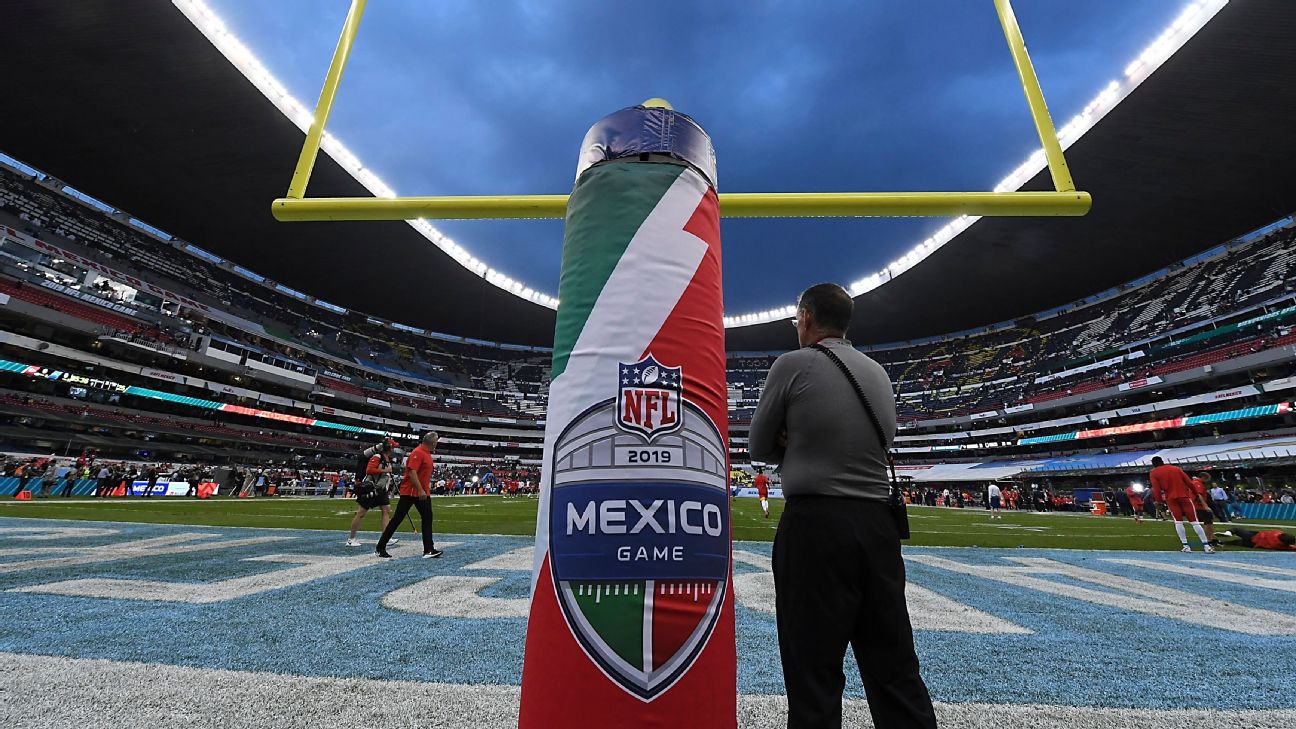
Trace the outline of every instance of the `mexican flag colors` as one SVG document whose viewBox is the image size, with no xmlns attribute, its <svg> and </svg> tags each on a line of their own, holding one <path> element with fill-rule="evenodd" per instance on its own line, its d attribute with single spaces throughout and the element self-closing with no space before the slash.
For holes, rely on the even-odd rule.
<svg viewBox="0 0 1296 729">
<path fill-rule="evenodd" d="M 690 118 L 668 109 L 633 107 L 610 116 L 589 131 L 580 172 L 568 206 L 543 463 L 530 614 L 525 651 L 520 720 L 521 728 L 640 726 L 719 728 L 736 726 L 736 671 L 728 484 L 727 412 L 718 202 L 714 186 L 714 158 L 708 137 Z"/>
</svg>

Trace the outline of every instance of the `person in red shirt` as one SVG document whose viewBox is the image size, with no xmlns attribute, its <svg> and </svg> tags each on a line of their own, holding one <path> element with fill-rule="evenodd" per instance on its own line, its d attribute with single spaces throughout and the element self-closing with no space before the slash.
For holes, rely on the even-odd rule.
<svg viewBox="0 0 1296 729">
<path fill-rule="evenodd" d="M 1215 537 L 1214 526 L 1214 512 L 1211 508 L 1211 498 L 1209 492 L 1211 485 L 1211 475 L 1206 472 L 1200 472 L 1197 476 L 1191 479 L 1194 492 L 1194 506 L 1196 510 L 1197 520 L 1203 524 L 1203 528 L 1207 536 L 1209 544 L 1214 545 L 1218 543 Z"/>
<path fill-rule="evenodd" d="M 1142 523 L 1142 518 L 1144 506 L 1144 499 L 1141 490 L 1136 490 L 1132 485 L 1124 489 L 1134 515 L 1135 523 Z"/>
<path fill-rule="evenodd" d="M 1230 531 L 1223 531 L 1221 535 L 1234 537 L 1238 540 L 1235 544 L 1246 547 L 1284 551 L 1296 551 L 1296 537 L 1278 530 L 1254 531 L 1238 528 L 1234 528 Z"/>
<path fill-rule="evenodd" d="M 356 538 L 356 534 L 365 514 L 373 508 L 380 508 L 382 517 L 381 528 L 384 532 L 390 521 L 391 514 L 389 505 L 388 488 L 392 469 L 391 458 L 395 445 L 393 441 L 385 441 L 369 459 L 365 469 L 365 476 L 355 487 L 354 491 L 357 505 L 357 509 L 352 521 L 346 547 L 358 547 L 362 545 Z"/>
<path fill-rule="evenodd" d="M 758 498 L 763 512 L 764 518 L 769 518 L 769 506 L 768 502 L 769 494 L 769 480 L 762 470 L 757 472 L 757 474 L 752 481 L 758 493 Z"/>
<path fill-rule="evenodd" d="M 1191 480 L 1183 470 L 1176 466 L 1165 463 L 1161 456 L 1152 457 L 1153 468 L 1150 474 L 1152 500 L 1166 504 L 1172 516 L 1175 530 L 1181 542 L 1183 552 L 1191 552 L 1184 526 L 1185 521 L 1189 521 L 1202 542 L 1205 553 L 1209 554 L 1215 551 L 1197 518 L 1195 491 Z"/>
<path fill-rule="evenodd" d="M 412 507 L 416 507 L 420 515 L 424 550 L 423 559 L 438 558 L 444 553 L 435 548 L 432 528 L 433 516 L 430 503 L 431 487 L 431 478 L 434 462 L 433 457 L 439 438 L 437 433 L 430 431 L 423 436 L 422 441 L 410 454 L 406 461 L 403 479 L 399 489 L 399 498 L 393 517 L 384 530 L 376 548 L 377 555 L 381 558 L 391 558 L 385 549 L 397 527 Z"/>
</svg>

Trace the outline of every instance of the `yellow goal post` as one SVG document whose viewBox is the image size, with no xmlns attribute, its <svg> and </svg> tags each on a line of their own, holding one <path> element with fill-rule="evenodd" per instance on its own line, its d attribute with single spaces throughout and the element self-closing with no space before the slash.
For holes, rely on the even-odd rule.
<svg viewBox="0 0 1296 729">
<path fill-rule="evenodd" d="M 749 218 L 953 216 L 1082 216 L 1090 210 L 1091 195 L 1076 190 L 1010 0 L 993 0 L 1052 178 L 1054 191 L 952 192 L 845 192 L 719 193 L 721 217 Z M 278 221 L 360 221 L 430 219 L 564 219 L 568 195 L 536 195 L 308 198 L 305 194 L 327 123 L 366 5 L 366 0 L 352 1 L 286 196 L 272 201 L 272 214 Z"/>
</svg>

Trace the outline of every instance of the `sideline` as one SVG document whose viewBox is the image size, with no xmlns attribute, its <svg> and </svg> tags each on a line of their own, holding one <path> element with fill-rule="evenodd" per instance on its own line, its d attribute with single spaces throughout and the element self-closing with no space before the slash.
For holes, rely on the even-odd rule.
<svg viewBox="0 0 1296 729">
<path fill-rule="evenodd" d="M 136 729 L 142 726 L 170 726 L 181 716 L 186 729 L 248 729 L 273 726 L 285 729 L 314 729 L 321 726 L 412 727 L 436 726 L 451 729 L 516 729 L 519 694 L 518 686 L 454 684 L 341 677 L 317 677 L 106 660 L 0 653 L 0 686 L 57 686 L 51 691 L 0 692 L 0 725 L 25 728 L 83 726 L 91 713 L 96 729 Z M 1070 729 L 1098 727 L 1129 729 L 1217 729 L 1223 726 L 1287 727 L 1296 722 L 1296 709 L 1234 711 L 1083 707 L 1025 704 L 936 703 L 938 723 L 946 729 Z M 739 695 L 737 724 L 745 729 L 781 729 L 786 723 L 786 699 L 776 695 Z M 873 727 L 864 700 L 846 700 L 844 725 Z"/>
</svg>

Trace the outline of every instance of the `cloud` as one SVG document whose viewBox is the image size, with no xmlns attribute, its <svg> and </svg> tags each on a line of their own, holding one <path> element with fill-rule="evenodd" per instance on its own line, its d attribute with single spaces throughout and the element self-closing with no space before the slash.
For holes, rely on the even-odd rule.
<svg viewBox="0 0 1296 729">
<path fill-rule="evenodd" d="M 589 125 L 605 114 L 652 96 L 663 96 L 704 125 L 716 140 L 723 191 L 988 189 L 1038 146 L 990 3 L 913 0 L 905 3 L 795 2 L 776 0 L 669 0 L 648 5 L 600 0 L 440 0 L 373 4 L 367 12 L 330 128 L 401 194 L 563 193 L 571 188 L 578 143 Z M 785 302 L 809 280 L 858 278 L 885 265 L 941 223 L 929 220 L 851 221 L 729 221 L 725 222 L 727 309 L 748 310 Z M 1182 9 L 1178 0 L 1093 0 L 1085 4 L 1021 3 L 1017 9 L 1055 118 L 1064 119 L 1079 109 Z M 340 1 L 321 13 L 319 0 L 211 0 L 214 8 L 301 100 L 314 101 L 346 8 Z M 542 290 L 556 292 L 561 226 L 529 223 L 447 223 L 441 226 L 486 262 Z"/>
</svg>

